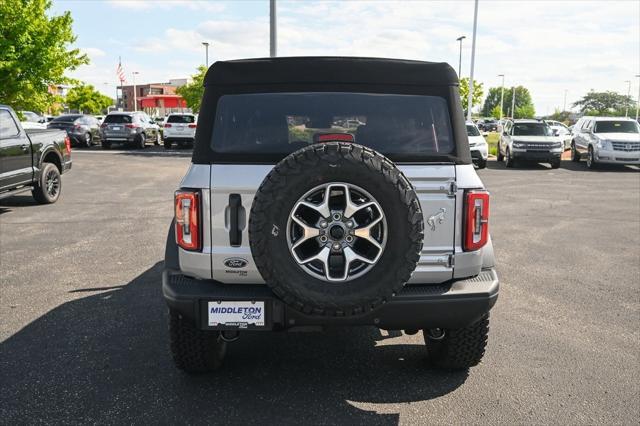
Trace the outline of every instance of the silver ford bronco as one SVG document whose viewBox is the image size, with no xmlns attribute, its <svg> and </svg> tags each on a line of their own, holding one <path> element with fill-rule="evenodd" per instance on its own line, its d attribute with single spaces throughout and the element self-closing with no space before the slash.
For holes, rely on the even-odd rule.
<svg viewBox="0 0 640 426">
<path fill-rule="evenodd" d="M 461 369 L 477 365 L 484 354 L 489 328 L 489 311 L 497 300 L 499 286 L 489 230 L 489 196 L 473 167 L 455 72 L 448 64 L 371 58 L 301 57 L 217 62 L 208 70 L 191 166 L 175 194 L 175 216 L 167 238 L 162 292 L 168 305 L 171 348 L 176 367 L 192 373 L 220 368 L 228 344 L 246 331 L 320 330 L 328 326 L 371 326 L 413 334 L 422 330 L 430 363 L 440 368 Z"/>
</svg>

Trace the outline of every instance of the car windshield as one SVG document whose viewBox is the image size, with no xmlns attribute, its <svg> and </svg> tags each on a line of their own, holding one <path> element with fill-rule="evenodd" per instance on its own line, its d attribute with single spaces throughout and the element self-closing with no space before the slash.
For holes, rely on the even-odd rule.
<svg viewBox="0 0 640 426">
<path fill-rule="evenodd" d="M 191 115 L 170 115 L 167 120 L 168 123 L 183 123 L 187 124 L 196 122 L 195 121 L 195 117 Z"/>
<path fill-rule="evenodd" d="M 454 144 L 447 102 L 441 97 L 425 96 L 326 92 L 322 93 L 277 93 L 226 95 L 221 97 L 218 103 L 212 142 L 214 152 L 229 154 L 272 154 L 281 158 L 296 150 L 313 143 L 322 134 L 350 133 L 355 143 L 370 147 L 392 158 L 406 157 L 418 161 L 428 155 L 452 153 Z"/>
<path fill-rule="evenodd" d="M 513 134 L 515 136 L 551 136 L 553 133 L 551 129 L 547 124 L 543 123 L 514 123 Z"/>
<path fill-rule="evenodd" d="M 81 115 L 63 115 L 65 116 L 60 116 L 53 119 L 52 122 L 73 122 L 77 119 L 81 117 Z"/>
<path fill-rule="evenodd" d="M 639 133 L 639 127 L 637 123 L 633 121 L 622 120 L 618 121 L 612 121 L 596 121 L 594 129 L 594 133 Z"/>
<path fill-rule="evenodd" d="M 116 114 L 112 115 L 107 115 L 105 118 L 104 123 L 131 123 L 132 121 L 132 116 L 128 115 Z"/>
<path fill-rule="evenodd" d="M 467 124 L 466 127 L 468 136 L 479 136 L 481 135 L 477 127 L 473 125 Z"/>
</svg>

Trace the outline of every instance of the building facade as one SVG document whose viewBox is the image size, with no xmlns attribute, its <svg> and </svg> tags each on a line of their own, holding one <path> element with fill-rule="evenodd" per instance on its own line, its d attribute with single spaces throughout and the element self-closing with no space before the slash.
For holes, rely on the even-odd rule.
<svg viewBox="0 0 640 426">
<path fill-rule="evenodd" d="M 136 84 L 134 97 L 134 85 L 118 86 L 119 91 L 118 108 L 127 111 L 141 110 L 146 112 L 151 116 L 164 116 L 171 112 L 181 112 L 188 111 L 185 100 L 180 95 L 176 94 L 176 89 L 181 86 L 187 83 L 187 79 L 174 79 L 166 83 Z M 137 103 L 136 108 L 133 102 Z"/>
</svg>

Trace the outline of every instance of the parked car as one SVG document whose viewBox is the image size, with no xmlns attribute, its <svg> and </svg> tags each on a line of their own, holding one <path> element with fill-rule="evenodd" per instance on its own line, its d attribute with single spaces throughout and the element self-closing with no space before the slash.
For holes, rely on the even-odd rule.
<svg viewBox="0 0 640 426">
<path fill-rule="evenodd" d="M 197 124 L 196 116 L 191 113 L 170 113 L 165 120 L 163 127 L 163 140 L 165 149 L 170 149 L 175 142 L 179 147 L 188 146 L 193 146 L 195 139 Z"/>
<path fill-rule="evenodd" d="M 189 371 L 205 371 L 220 368 L 228 342 L 237 339 L 245 331 L 313 330 L 326 326 L 372 326 L 415 334 L 422 329 L 431 364 L 448 369 L 466 369 L 480 363 L 488 339 L 489 311 L 497 300 L 499 286 L 489 231 L 489 195 L 473 167 L 455 72 L 448 64 L 384 59 L 307 57 L 216 62 L 206 75 L 201 116 L 192 163 L 174 198 L 175 218 L 168 232 L 162 278 L 164 299 L 168 305 L 170 346 L 176 367 Z M 361 117 L 363 123 L 354 134 L 337 126 L 336 122 Z"/>
<path fill-rule="evenodd" d="M 102 124 L 103 121 L 105 116 L 101 115 L 94 115 L 93 117 L 97 120 L 99 124 Z"/>
<path fill-rule="evenodd" d="M 546 122 L 551 128 L 555 135 L 560 137 L 563 142 L 563 149 L 566 150 L 570 149 L 572 137 L 571 133 L 571 129 L 563 123 L 558 121 L 552 120 L 545 120 Z"/>
<path fill-rule="evenodd" d="M 556 168 L 560 167 L 563 148 L 563 143 L 560 137 L 554 135 L 553 131 L 547 123 L 541 120 L 527 119 L 515 119 L 507 122 L 499 139 L 498 152 L 498 161 L 505 161 L 507 167 L 514 167 L 519 160 L 551 163 L 550 164 L 552 168 Z"/>
<path fill-rule="evenodd" d="M 101 137 L 103 149 L 109 149 L 113 143 L 121 143 L 128 144 L 137 148 L 144 149 L 147 143 L 152 141 L 156 146 L 160 144 L 161 138 L 158 125 L 154 123 L 146 113 L 138 111 L 139 112 L 111 112 L 105 118 L 101 126 Z"/>
<path fill-rule="evenodd" d="M 485 119 L 479 121 L 478 126 L 479 130 L 486 132 L 495 132 L 497 131 L 498 123 L 496 120 L 492 119 Z"/>
<path fill-rule="evenodd" d="M 486 168 L 488 153 L 488 145 L 486 139 L 481 134 L 476 125 L 472 122 L 467 121 L 466 126 L 470 149 L 472 158 L 477 167 L 481 169 Z"/>
<path fill-rule="evenodd" d="M 4 105 L 0 105 L 0 199 L 31 190 L 33 196 L 38 203 L 47 204 L 56 202 L 60 195 L 62 187 L 61 174 L 70 170 L 72 166 L 70 141 L 66 132 L 58 130 L 25 130 L 11 107 Z"/>
<path fill-rule="evenodd" d="M 586 157 L 587 167 L 591 169 L 596 168 L 599 163 L 620 164 L 640 164 L 640 129 L 638 124 L 633 118 L 599 117 L 583 117 L 575 124 L 571 146 L 572 161 L 578 162 L 581 158 Z"/>
<path fill-rule="evenodd" d="M 20 111 L 21 115 L 24 117 L 22 121 L 23 122 L 38 123 L 42 124 L 47 122 L 46 118 L 34 112 L 30 111 Z"/>
<path fill-rule="evenodd" d="M 97 119 L 91 115 L 74 114 L 58 116 L 50 122 L 47 127 L 53 129 L 58 129 L 65 130 L 73 143 L 87 147 L 91 147 L 94 143 L 100 139 L 100 126 Z"/>
</svg>

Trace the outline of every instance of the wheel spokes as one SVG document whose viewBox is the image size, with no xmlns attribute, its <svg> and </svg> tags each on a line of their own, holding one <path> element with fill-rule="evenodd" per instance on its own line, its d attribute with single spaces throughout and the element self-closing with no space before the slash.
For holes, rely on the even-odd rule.
<svg viewBox="0 0 640 426">
<path fill-rule="evenodd" d="M 292 247 L 292 250 L 294 250 L 302 244 L 310 239 L 311 239 L 320 235 L 320 230 L 316 228 L 310 226 L 296 216 L 292 216 L 292 220 L 303 229 L 303 235 L 296 241 Z"/>
</svg>

